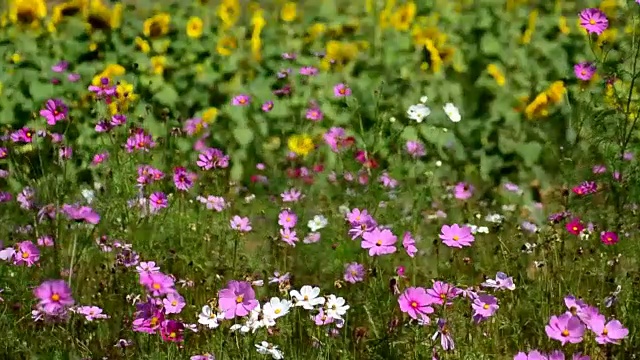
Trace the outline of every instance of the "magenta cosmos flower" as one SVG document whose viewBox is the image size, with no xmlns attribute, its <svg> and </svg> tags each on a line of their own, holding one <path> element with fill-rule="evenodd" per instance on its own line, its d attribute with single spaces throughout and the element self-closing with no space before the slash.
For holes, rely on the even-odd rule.
<svg viewBox="0 0 640 360">
<path fill-rule="evenodd" d="M 405 250 L 410 257 L 414 257 L 417 254 L 418 250 L 416 246 L 415 245 L 415 240 L 410 232 L 406 232 L 403 236 L 403 243 L 402 243 Z"/>
<path fill-rule="evenodd" d="M 286 229 L 290 229 L 294 228 L 297 222 L 297 215 L 294 213 L 288 210 L 283 210 L 279 215 L 278 220 L 278 224 L 284 228 Z"/>
<path fill-rule="evenodd" d="M 466 200 L 470 198 L 472 196 L 475 189 L 473 186 L 464 182 L 460 182 L 455 185 L 454 190 L 454 197 L 457 199 L 462 200 Z"/>
<path fill-rule="evenodd" d="M 589 33 L 595 33 L 599 35 L 608 28 L 609 23 L 607 18 L 604 12 L 599 9 L 595 8 L 587 8 L 582 11 L 579 15 L 580 19 L 580 26 L 585 29 Z"/>
<path fill-rule="evenodd" d="M 17 245 L 17 249 L 14 255 L 14 264 L 19 265 L 23 264 L 29 267 L 33 265 L 39 260 L 40 256 L 40 252 L 36 245 L 30 241 L 23 241 L 16 244 Z"/>
<path fill-rule="evenodd" d="M 369 255 L 372 256 L 382 255 L 394 253 L 397 249 L 394 245 L 397 239 L 390 230 L 386 229 L 381 230 L 381 229 L 377 227 L 370 231 L 364 232 L 362 236 L 363 239 L 361 243 L 361 248 L 369 250 Z"/>
<path fill-rule="evenodd" d="M 627 337 L 630 331 L 622 325 L 620 321 L 614 319 L 607 322 L 604 315 L 598 315 L 593 317 L 589 323 L 589 327 L 596 335 L 596 342 L 600 344 L 606 344 L 608 343 L 619 344 L 621 340 Z"/>
<path fill-rule="evenodd" d="M 62 313 L 66 308 L 71 306 L 74 304 L 74 300 L 71 294 L 71 290 L 64 280 L 47 280 L 34 289 L 34 295 L 39 301 L 38 305 L 45 314 L 50 315 L 56 315 Z"/>
<path fill-rule="evenodd" d="M 566 313 L 558 317 L 553 315 L 550 319 L 548 325 L 545 326 L 545 332 L 549 338 L 560 341 L 562 345 L 569 343 L 578 343 L 582 342 L 585 330 L 585 326 L 579 318 L 570 314 Z"/>
<path fill-rule="evenodd" d="M 174 287 L 174 280 L 169 276 L 161 272 L 149 273 L 140 273 L 140 283 L 145 286 L 150 293 L 154 296 L 160 296 L 175 292 Z"/>
<path fill-rule="evenodd" d="M 606 245 L 612 245 L 616 244 L 619 240 L 618 236 L 615 232 L 607 231 L 606 232 L 602 232 L 600 238 L 602 243 Z"/>
<path fill-rule="evenodd" d="M 236 230 L 240 232 L 248 232 L 252 230 L 252 229 L 249 218 L 247 217 L 241 217 L 237 215 L 235 215 L 230 221 L 230 227 L 234 230 Z"/>
<path fill-rule="evenodd" d="M 184 324 L 181 322 L 173 320 L 164 320 L 161 324 L 161 328 L 160 330 L 161 336 L 164 341 L 173 342 L 180 342 L 183 340 L 183 336 Z"/>
<path fill-rule="evenodd" d="M 519 353 L 514 356 L 513 360 L 546 360 L 549 358 L 537 350 L 533 350 L 528 353 L 529 354 L 522 352 Z"/>
<path fill-rule="evenodd" d="M 353 284 L 364 280 L 364 278 L 366 271 L 365 267 L 363 265 L 356 262 L 346 264 L 343 278 L 345 281 Z"/>
<path fill-rule="evenodd" d="M 584 226 L 580 220 L 581 219 L 575 218 L 566 224 L 566 228 L 568 232 L 574 235 L 579 235 L 585 227 Z"/>
<path fill-rule="evenodd" d="M 462 226 L 462 227 L 457 224 L 450 225 L 443 225 L 441 229 L 440 239 L 442 239 L 444 244 L 450 247 L 463 248 L 461 247 L 470 246 L 475 241 L 473 234 L 472 236 L 471 228 L 467 226 Z"/>
<path fill-rule="evenodd" d="M 581 62 L 575 65 L 574 66 L 574 73 L 576 77 L 580 80 L 584 81 L 588 81 L 592 78 L 596 71 L 596 66 L 593 64 L 589 62 Z"/>
<path fill-rule="evenodd" d="M 71 220 L 93 224 L 98 224 L 100 220 L 101 216 L 90 207 L 86 206 L 81 206 L 76 204 L 70 205 L 65 203 L 62 207 L 61 212 L 67 216 Z"/>
<path fill-rule="evenodd" d="M 337 97 L 346 97 L 351 95 L 351 90 L 349 87 L 342 83 L 340 83 L 334 87 L 334 96 Z"/>
<path fill-rule="evenodd" d="M 457 297 L 459 292 L 457 288 L 450 284 L 440 281 L 435 281 L 432 288 L 425 290 L 429 298 L 429 302 L 432 304 L 445 305 L 450 305 L 452 304 L 451 300 Z"/>
<path fill-rule="evenodd" d="M 228 282 L 227 287 L 218 292 L 219 306 L 223 313 L 226 319 L 232 319 L 235 317 L 242 317 L 247 315 L 260 304 L 258 302 L 255 298 L 255 293 L 249 282 L 232 280 Z"/>
<path fill-rule="evenodd" d="M 401 311 L 408 314 L 412 319 L 424 319 L 430 314 L 434 312 L 434 308 L 430 306 L 432 302 L 431 302 L 426 290 L 421 287 L 409 287 L 399 297 L 398 301 Z"/>
<path fill-rule="evenodd" d="M 40 111 L 40 115 L 46 119 L 48 125 L 55 125 L 57 122 L 65 120 L 68 112 L 67 106 L 59 99 L 49 99 L 45 104 L 45 108 Z"/>
<path fill-rule="evenodd" d="M 251 101 L 251 97 L 249 95 L 243 94 L 242 94 L 235 96 L 232 100 L 232 105 L 237 106 L 247 106 L 249 105 Z"/>
</svg>

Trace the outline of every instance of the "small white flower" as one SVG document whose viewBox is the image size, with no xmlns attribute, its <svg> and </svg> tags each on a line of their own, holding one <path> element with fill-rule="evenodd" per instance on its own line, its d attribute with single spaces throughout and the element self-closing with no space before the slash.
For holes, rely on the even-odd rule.
<svg viewBox="0 0 640 360">
<path fill-rule="evenodd" d="M 430 108 L 423 104 L 417 104 L 415 105 L 411 105 L 407 111 L 407 115 L 410 119 L 420 123 L 428 116 L 429 116 L 431 112 Z"/>
<path fill-rule="evenodd" d="M 281 351 L 279 350 L 277 345 L 274 345 L 269 343 L 265 341 L 263 341 L 259 344 L 255 344 L 258 353 L 265 355 L 271 355 L 273 360 L 274 359 L 278 360 L 280 359 L 284 359 L 284 357 Z"/>
<path fill-rule="evenodd" d="M 250 312 L 249 316 L 245 318 L 244 323 L 240 324 L 235 324 L 230 327 L 230 330 L 233 332 L 239 331 L 240 333 L 245 334 L 251 331 L 253 334 L 257 330 L 262 327 L 267 326 L 264 322 L 260 320 L 261 310 L 260 304 Z M 276 325 L 274 321 L 272 325 Z"/>
<path fill-rule="evenodd" d="M 452 122 L 456 122 L 456 123 L 461 121 L 461 117 L 460 113 L 458 109 L 454 104 L 450 103 L 446 103 L 443 109 L 446 114 Z"/>
<path fill-rule="evenodd" d="M 325 304 L 325 298 L 320 296 L 320 287 L 312 287 L 308 285 L 304 285 L 300 290 L 291 290 L 290 295 L 295 301 L 295 306 L 300 306 L 307 310 L 312 310 L 315 306 Z"/>
<path fill-rule="evenodd" d="M 436 167 L 441 167 L 442 165 L 442 161 L 439 160 L 435 162 Z"/>
<path fill-rule="evenodd" d="M 395 123 L 396 122 L 396 118 L 392 116 L 392 117 L 389 118 L 389 122 L 391 123 Z"/>
<path fill-rule="evenodd" d="M 506 212 L 511 212 L 515 211 L 516 207 L 516 205 L 514 204 L 508 204 L 510 205 L 504 204 L 506 205 L 502 205 L 502 210 Z"/>
<path fill-rule="evenodd" d="M 340 205 L 338 209 L 339 213 L 344 216 L 345 215 L 351 211 L 348 205 L 344 204 L 342 205 Z"/>
<path fill-rule="evenodd" d="M 324 216 L 320 215 L 315 215 L 314 218 L 307 223 L 308 228 L 313 232 L 316 232 L 323 228 L 327 226 L 328 222 L 326 218 Z"/>
<path fill-rule="evenodd" d="M 466 226 L 468 226 L 473 234 L 480 233 L 488 234 L 489 232 L 489 231 L 488 227 L 484 226 L 479 226 L 471 224 L 467 224 Z"/>
<path fill-rule="evenodd" d="M 533 251 L 537 246 L 537 244 L 533 243 L 528 243 L 528 242 L 523 245 L 522 250 L 523 253 L 529 253 L 529 254 L 533 252 Z"/>
<path fill-rule="evenodd" d="M 219 321 L 224 318 L 224 314 L 216 314 L 208 304 L 202 307 L 201 313 L 198 316 L 198 323 L 199 323 L 208 327 L 211 329 L 216 329 L 219 325 Z"/>
<path fill-rule="evenodd" d="M 264 280 L 260 279 L 258 280 L 256 280 L 252 281 L 252 285 L 254 286 L 261 287 L 264 285 Z"/>
<path fill-rule="evenodd" d="M 332 294 L 327 297 L 327 300 L 325 306 L 325 311 L 326 315 L 334 319 L 342 319 L 342 317 L 351 306 L 347 305 L 345 299 L 341 297 L 337 297 Z"/>
<path fill-rule="evenodd" d="M 426 104 L 427 100 L 428 102 L 428 98 L 427 96 L 423 96 L 420 98 L 420 102 L 423 104 Z"/>
<path fill-rule="evenodd" d="M 485 220 L 492 223 L 499 224 L 504 220 L 504 216 L 499 214 L 488 214 L 485 218 Z"/>
<path fill-rule="evenodd" d="M 85 189 L 84 189 L 80 191 L 83 197 L 84 197 L 88 204 L 91 204 L 95 199 L 95 193 L 93 190 Z"/>
<path fill-rule="evenodd" d="M 280 299 L 276 297 L 272 297 L 269 302 L 264 304 L 262 312 L 264 317 L 270 319 L 274 320 L 288 314 L 292 305 L 291 301 L 284 299 Z"/>
</svg>

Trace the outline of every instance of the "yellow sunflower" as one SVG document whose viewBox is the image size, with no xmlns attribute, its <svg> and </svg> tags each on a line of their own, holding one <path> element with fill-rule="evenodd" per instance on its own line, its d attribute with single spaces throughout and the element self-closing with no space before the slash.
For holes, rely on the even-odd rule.
<svg viewBox="0 0 640 360">
<path fill-rule="evenodd" d="M 136 37 L 134 41 L 135 41 L 136 48 L 140 50 L 142 52 L 146 54 L 147 53 L 150 51 L 150 46 L 149 42 L 140 37 Z"/>
<path fill-rule="evenodd" d="M 70 0 L 59 4 L 53 7 L 53 12 L 51 21 L 54 25 L 59 23 L 65 18 L 74 16 L 83 12 L 86 8 L 88 4 L 88 0 Z"/>
<path fill-rule="evenodd" d="M 120 28 L 122 17 L 122 4 L 118 3 L 111 7 L 106 5 L 100 0 L 91 0 L 88 7 L 85 11 L 85 20 L 93 30 L 108 30 Z"/>
<path fill-rule="evenodd" d="M 291 22 L 295 20 L 297 15 L 297 4 L 294 2 L 288 2 L 282 7 L 281 11 L 280 16 L 283 21 L 287 22 Z"/>
<path fill-rule="evenodd" d="M 309 135 L 305 134 L 298 135 L 294 135 L 288 138 L 288 149 L 297 155 L 301 156 L 305 156 L 309 154 L 315 147 L 313 140 Z"/>
<path fill-rule="evenodd" d="M 240 16 L 241 12 L 240 4 L 238 0 L 223 0 L 219 6 L 217 10 L 217 14 L 223 24 L 223 28 L 227 29 L 232 27 L 238 20 Z"/>
<path fill-rule="evenodd" d="M 150 59 L 151 63 L 151 66 L 153 74 L 158 75 L 163 75 L 166 64 L 166 60 L 167 60 L 165 56 L 154 56 Z"/>
<path fill-rule="evenodd" d="M 232 36 L 228 35 L 224 36 L 222 36 L 219 40 L 217 44 L 216 49 L 218 53 L 219 54 L 223 56 L 227 56 L 231 55 L 233 51 L 237 48 L 237 43 L 236 39 Z"/>
<path fill-rule="evenodd" d="M 199 38 L 202 36 L 203 30 L 203 20 L 200 18 L 196 16 L 191 16 L 193 17 L 190 17 L 187 23 L 186 30 L 187 36 L 191 38 Z"/>
<path fill-rule="evenodd" d="M 416 13 L 416 4 L 413 2 L 408 2 L 391 15 L 390 19 L 390 23 L 396 30 L 401 31 L 408 31 L 415 17 Z"/>
<path fill-rule="evenodd" d="M 16 24 L 31 26 L 35 27 L 38 26 L 40 20 L 46 17 L 47 13 L 47 8 L 44 0 L 10 0 L 9 5 L 9 17 L 10 21 Z"/>
<path fill-rule="evenodd" d="M 146 37 L 153 38 L 157 38 L 166 35 L 169 31 L 170 22 L 171 18 L 169 13 L 160 13 L 144 21 L 143 32 Z"/>
</svg>

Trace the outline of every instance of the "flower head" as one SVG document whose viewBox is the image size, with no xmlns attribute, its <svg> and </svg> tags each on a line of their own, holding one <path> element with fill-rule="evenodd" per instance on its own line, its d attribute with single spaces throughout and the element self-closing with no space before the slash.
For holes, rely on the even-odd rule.
<svg viewBox="0 0 640 360">
<path fill-rule="evenodd" d="M 595 8 L 588 8 L 581 11 L 579 15 L 580 19 L 580 26 L 585 29 L 589 33 L 594 33 L 599 35 L 607 29 L 609 24 L 608 20 L 604 12 L 599 9 Z"/>
<path fill-rule="evenodd" d="M 226 319 L 232 319 L 235 317 L 243 317 L 249 314 L 254 308 L 258 306 L 258 302 L 255 298 L 255 293 L 249 282 L 232 280 L 228 282 L 227 287 L 218 292 L 219 306 Z"/>
<path fill-rule="evenodd" d="M 551 317 L 548 324 L 545 328 L 545 332 L 549 338 L 560 341 L 562 345 L 569 343 L 578 343 L 582 342 L 585 329 L 585 326 L 579 318 L 568 313 L 566 313 L 558 317 L 554 316 Z"/>
<path fill-rule="evenodd" d="M 399 297 L 398 301 L 401 311 L 407 314 L 414 319 L 425 319 L 430 314 L 434 312 L 434 308 L 430 306 L 432 302 L 424 288 L 420 287 L 409 287 Z"/>
<path fill-rule="evenodd" d="M 444 244 L 450 247 L 463 248 L 461 247 L 470 246 L 475 240 L 475 239 L 471 232 L 471 229 L 467 226 L 462 226 L 462 227 L 457 224 L 450 225 L 443 225 L 441 229 L 440 239 L 442 239 Z"/>
<path fill-rule="evenodd" d="M 394 245 L 397 239 L 390 230 L 377 227 L 370 231 L 364 232 L 362 235 L 363 241 L 362 239 L 361 247 L 368 250 L 370 256 L 376 256 L 394 253 L 397 249 Z"/>
<path fill-rule="evenodd" d="M 575 65 L 574 66 L 574 73 L 576 77 L 580 80 L 584 81 L 588 81 L 592 78 L 596 71 L 596 67 L 595 64 L 588 62 L 581 62 Z"/>
<path fill-rule="evenodd" d="M 71 293 L 71 290 L 64 280 L 47 280 L 37 287 L 35 288 L 34 293 L 35 297 L 39 300 L 38 306 L 46 315 L 59 315 L 65 311 L 66 309 L 74 304 L 74 300 Z"/>
</svg>

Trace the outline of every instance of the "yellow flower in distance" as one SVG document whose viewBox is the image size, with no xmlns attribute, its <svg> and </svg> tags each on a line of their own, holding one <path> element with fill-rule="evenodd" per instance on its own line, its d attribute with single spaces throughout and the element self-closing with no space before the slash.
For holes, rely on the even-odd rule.
<svg viewBox="0 0 640 360">
<path fill-rule="evenodd" d="M 533 119 L 542 117 L 546 117 L 548 114 L 549 99 L 546 93 L 542 92 L 542 93 L 538 94 L 534 100 L 526 106 L 525 110 L 525 114 L 528 119 Z"/>
<path fill-rule="evenodd" d="M 38 25 L 40 20 L 46 17 L 47 13 L 47 8 L 44 0 L 9 0 L 9 19 L 14 23 L 23 25 L 34 26 L 34 27 Z"/>
<path fill-rule="evenodd" d="M 241 13 L 241 10 L 239 0 L 224 0 L 219 6 L 217 10 L 217 14 L 223 23 L 223 28 L 228 29 L 235 25 L 239 18 Z"/>
<path fill-rule="evenodd" d="M 216 48 L 216 50 L 220 55 L 225 56 L 230 56 L 235 49 L 237 48 L 237 43 L 236 39 L 232 36 L 228 35 L 221 37 L 218 42 Z"/>
<path fill-rule="evenodd" d="M 219 110 L 215 107 L 211 107 L 206 110 L 203 113 L 201 117 L 204 123 L 210 124 L 214 122 L 217 118 Z"/>
<path fill-rule="evenodd" d="M 285 3 L 281 10 L 280 15 L 281 19 L 286 22 L 291 22 L 295 20 L 297 16 L 297 4 L 294 2 L 288 2 L 286 3 Z"/>
<path fill-rule="evenodd" d="M 121 24 L 122 12 L 122 3 L 117 3 L 111 8 L 106 5 L 100 0 L 91 0 L 88 7 L 85 11 L 85 18 L 87 23 L 95 30 L 106 30 L 119 28 Z"/>
<path fill-rule="evenodd" d="M 138 36 L 139 37 L 136 37 L 134 41 L 135 41 L 136 48 L 140 50 L 142 52 L 146 54 L 147 53 L 150 51 L 150 46 L 149 42 Z"/>
<path fill-rule="evenodd" d="M 504 86 L 506 81 L 505 77 L 503 73 L 498 66 L 492 63 L 487 66 L 487 71 L 494 79 L 499 86 Z"/>
<path fill-rule="evenodd" d="M 559 21 L 558 28 L 561 33 L 566 35 L 570 33 L 570 29 L 568 25 L 567 18 L 564 16 L 560 16 Z"/>
<path fill-rule="evenodd" d="M 144 21 L 143 28 L 143 33 L 146 37 L 153 38 L 157 38 L 165 35 L 168 33 L 170 24 L 171 16 L 167 13 L 159 13 L 148 19 Z"/>
<path fill-rule="evenodd" d="M 203 20 L 200 18 L 196 16 L 192 16 L 188 20 L 186 28 L 186 32 L 188 37 L 196 39 L 201 37 L 203 32 Z"/>
<path fill-rule="evenodd" d="M 297 155 L 301 156 L 305 156 L 309 154 L 313 149 L 314 151 L 315 146 L 312 139 L 309 135 L 305 134 L 298 135 L 294 135 L 288 138 L 288 149 Z"/>
<path fill-rule="evenodd" d="M 390 19 L 390 23 L 396 30 L 401 31 L 408 31 L 415 17 L 416 13 L 416 4 L 413 2 L 408 2 L 391 15 Z"/>
<path fill-rule="evenodd" d="M 134 93 L 133 85 L 129 83 L 124 80 L 120 80 L 116 88 L 116 92 L 115 101 L 112 101 L 109 105 L 109 111 L 111 115 L 113 115 L 126 112 L 129 109 L 130 105 L 138 99 L 138 95 Z"/>
<path fill-rule="evenodd" d="M 70 0 L 59 4 L 53 7 L 53 12 L 51 21 L 54 25 L 59 23 L 65 18 L 74 16 L 83 12 L 86 8 L 88 4 L 88 0 Z"/>
<path fill-rule="evenodd" d="M 563 100 L 566 90 L 565 86 L 563 81 L 555 81 L 555 82 L 551 84 L 549 88 L 547 89 L 546 93 L 550 101 L 554 104 L 560 103 Z"/>
<path fill-rule="evenodd" d="M 158 75 L 163 75 L 166 64 L 166 57 L 164 56 L 154 56 L 150 59 L 151 63 L 151 66 L 153 74 Z"/>
</svg>

